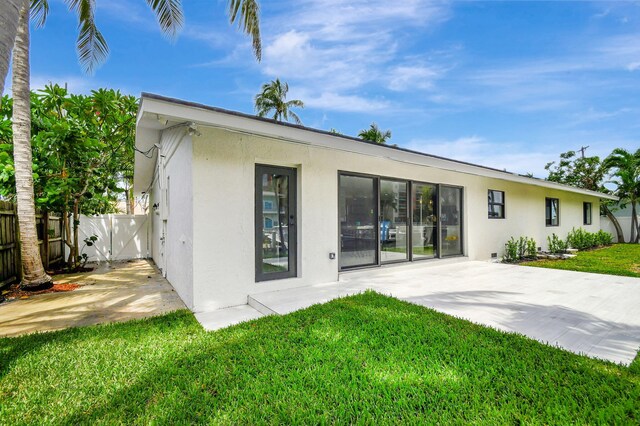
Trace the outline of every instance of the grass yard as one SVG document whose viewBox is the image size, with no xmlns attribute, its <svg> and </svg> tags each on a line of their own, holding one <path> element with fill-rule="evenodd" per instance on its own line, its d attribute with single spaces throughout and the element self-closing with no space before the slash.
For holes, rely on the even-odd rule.
<svg viewBox="0 0 640 426">
<path fill-rule="evenodd" d="M 640 244 L 615 244 L 611 246 L 595 250 L 578 252 L 576 258 L 564 260 L 544 260 L 521 263 L 524 265 L 538 267 L 569 270 L 615 275 L 635 277 L 640 277 Z"/>
<path fill-rule="evenodd" d="M 282 316 L 267 317 L 212 333 L 204 332 L 189 312 L 182 311 L 151 319 L 0 340 L 0 424 L 85 423 L 186 423 L 199 422 L 233 424 L 278 423 L 396 423 L 587 424 L 638 424 L 640 420 L 640 361 L 637 357 L 630 368 L 579 356 L 519 336 L 500 332 L 370 292 Z"/>
</svg>

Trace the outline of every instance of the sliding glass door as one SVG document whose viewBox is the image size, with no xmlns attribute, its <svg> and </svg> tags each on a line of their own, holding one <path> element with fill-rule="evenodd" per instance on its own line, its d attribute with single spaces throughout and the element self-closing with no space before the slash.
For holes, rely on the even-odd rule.
<svg viewBox="0 0 640 426">
<path fill-rule="evenodd" d="M 438 218 L 437 205 L 437 186 L 433 184 L 419 183 L 412 183 L 412 194 L 411 198 L 412 206 L 412 259 L 416 260 L 418 259 L 433 258 L 438 256 L 438 241 L 437 222 Z"/>
<path fill-rule="evenodd" d="M 381 262 L 390 262 L 405 261 L 409 259 L 408 244 L 409 240 L 407 231 L 408 227 L 408 182 L 381 179 L 380 184 L 380 240 Z"/>
<path fill-rule="evenodd" d="M 296 276 L 296 221 L 296 170 L 290 168 L 256 165 L 256 205 L 255 210 L 256 246 L 256 281 L 261 281 L 286 278 Z"/>
<path fill-rule="evenodd" d="M 376 265 L 378 261 L 378 179 L 373 177 L 340 174 L 339 179 L 339 215 L 340 237 L 340 248 L 339 265 L 341 269 L 364 266 Z"/>
<path fill-rule="evenodd" d="M 339 266 L 341 270 L 352 268 L 457 255 L 463 254 L 462 235 L 462 188 L 451 186 L 354 174 L 339 173 L 339 211 L 340 243 Z"/>
<path fill-rule="evenodd" d="M 439 193 L 440 207 L 441 233 L 441 256 L 459 255 L 462 254 L 462 188 L 443 185 L 441 185 Z"/>
</svg>

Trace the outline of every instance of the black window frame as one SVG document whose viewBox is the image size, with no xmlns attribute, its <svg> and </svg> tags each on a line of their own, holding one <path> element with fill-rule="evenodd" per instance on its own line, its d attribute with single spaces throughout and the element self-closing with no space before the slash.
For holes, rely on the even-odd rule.
<svg viewBox="0 0 640 426">
<path fill-rule="evenodd" d="M 505 191 L 498 190 L 488 189 L 488 219 L 506 219 L 506 204 Z M 493 206 L 502 206 L 502 216 L 491 216 L 492 209 L 490 208 Z M 502 203 L 498 203 L 494 201 L 491 201 L 490 193 L 502 193 Z"/>
<path fill-rule="evenodd" d="M 591 202 L 583 202 L 583 224 L 586 225 L 592 225 L 593 203 Z M 588 210 L 587 208 L 588 205 Z"/>
<path fill-rule="evenodd" d="M 545 200 L 545 222 L 547 227 L 555 227 L 560 226 L 560 203 L 558 198 L 546 197 Z M 556 223 L 553 223 L 553 217 L 546 215 L 551 212 L 550 203 L 554 202 L 555 200 L 556 206 Z"/>
<path fill-rule="evenodd" d="M 262 164 L 255 164 L 255 180 L 254 184 L 255 194 L 254 212 L 255 218 L 254 224 L 255 242 L 255 283 L 290 278 L 294 278 L 298 276 L 297 259 L 298 241 L 297 224 L 298 220 L 297 203 L 297 184 L 298 172 L 296 168 Z M 263 215 L 264 204 L 262 188 L 262 177 L 263 173 L 277 173 L 288 176 L 289 180 L 288 189 L 288 209 L 289 217 L 287 218 L 288 226 L 288 270 L 281 272 L 263 272 L 262 267 L 263 257 L 262 247 L 263 235 L 262 231 L 264 226 Z"/>
</svg>

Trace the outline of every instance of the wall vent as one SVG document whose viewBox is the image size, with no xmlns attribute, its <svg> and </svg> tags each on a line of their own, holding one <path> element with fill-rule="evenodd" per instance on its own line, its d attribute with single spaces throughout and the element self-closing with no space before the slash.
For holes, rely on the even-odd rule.
<svg viewBox="0 0 640 426">
<path fill-rule="evenodd" d="M 491 253 L 491 258 L 493 259 L 498 257 L 497 253 Z"/>
</svg>

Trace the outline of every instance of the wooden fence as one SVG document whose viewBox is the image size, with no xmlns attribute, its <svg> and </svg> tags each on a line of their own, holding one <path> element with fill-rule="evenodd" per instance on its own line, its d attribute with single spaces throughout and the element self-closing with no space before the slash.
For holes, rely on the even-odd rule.
<svg viewBox="0 0 640 426">
<path fill-rule="evenodd" d="M 19 242 L 18 223 L 15 206 L 10 202 L 0 201 L 0 288 L 12 283 L 21 279 L 22 272 Z M 51 268 L 64 261 L 64 250 L 62 218 L 47 212 L 41 212 L 36 215 L 36 224 L 38 236 L 40 253 L 45 269 Z"/>
</svg>

